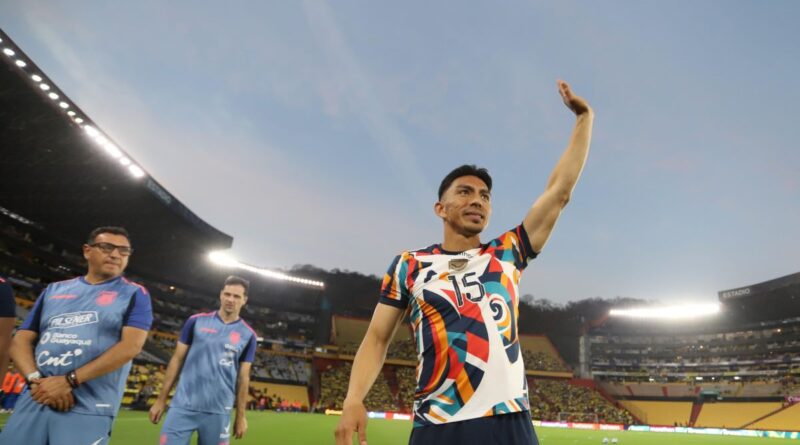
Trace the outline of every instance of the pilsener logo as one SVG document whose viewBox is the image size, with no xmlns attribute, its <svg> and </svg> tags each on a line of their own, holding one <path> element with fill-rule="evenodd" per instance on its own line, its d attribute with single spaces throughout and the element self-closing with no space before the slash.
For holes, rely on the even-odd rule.
<svg viewBox="0 0 800 445">
<path fill-rule="evenodd" d="M 62 314 L 57 315 L 50 318 L 48 324 L 48 328 L 58 328 L 65 329 L 96 323 L 98 322 L 98 313 L 95 311 L 85 311 L 83 312 L 78 312 Z"/>
</svg>

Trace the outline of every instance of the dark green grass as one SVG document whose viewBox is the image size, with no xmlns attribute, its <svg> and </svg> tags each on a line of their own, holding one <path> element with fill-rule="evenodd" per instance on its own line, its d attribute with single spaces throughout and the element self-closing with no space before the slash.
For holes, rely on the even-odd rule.
<svg viewBox="0 0 800 445">
<path fill-rule="evenodd" d="M 318 414 L 303 414 L 260 412 L 248 412 L 249 431 L 243 440 L 232 440 L 231 444 L 302 445 L 333 444 L 333 431 L 339 418 L 335 416 L 326 416 Z M 800 441 L 759 438 L 751 438 L 660 433 L 589 431 L 546 428 L 538 428 L 537 432 L 541 445 L 560 445 L 601 444 L 604 437 L 617 438 L 620 445 L 648 445 L 652 444 L 707 445 L 721 444 L 730 445 L 741 445 L 756 444 L 760 445 L 779 444 L 791 445 Z M 150 423 L 145 412 L 122 411 L 115 424 L 111 441 L 111 445 L 157 445 L 160 427 Z M 372 445 L 393 445 L 407 444 L 411 429 L 411 421 L 391 421 L 374 419 L 369 421 L 367 432 L 368 443 Z M 4 424 L 8 415 L 0 414 L 0 424 Z"/>
</svg>

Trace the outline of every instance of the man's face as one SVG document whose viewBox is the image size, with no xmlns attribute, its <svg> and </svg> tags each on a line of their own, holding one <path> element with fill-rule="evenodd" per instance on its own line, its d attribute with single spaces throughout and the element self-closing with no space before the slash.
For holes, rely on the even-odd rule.
<svg viewBox="0 0 800 445">
<path fill-rule="evenodd" d="M 223 289 L 220 294 L 221 309 L 227 315 L 238 315 L 241 309 L 245 304 L 247 300 L 245 293 L 245 288 L 241 285 L 235 284 L 237 285 L 226 285 Z"/>
<path fill-rule="evenodd" d="M 485 183 L 479 178 L 475 176 L 463 176 L 456 179 L 445 192 L 440 200 L 435 206 L 436 213 L 441 218 L 457 232 L 464 235 L 473 236 L 481 233 L 488 223 L 491 212 L 491 194 Z"/>
<path fill-rule="evenodd" d="M 89 273 L 101 277 L 105 280 L 113 278 L 122 274 L 126 267 L 129 259 L 131 246 L 129 241 L 125 236 L 107 233 L 102 233 L 97 235 L 91 245 L 85 244 L 83 247 L 84 258 L 87 260 Z"/>
</svg>

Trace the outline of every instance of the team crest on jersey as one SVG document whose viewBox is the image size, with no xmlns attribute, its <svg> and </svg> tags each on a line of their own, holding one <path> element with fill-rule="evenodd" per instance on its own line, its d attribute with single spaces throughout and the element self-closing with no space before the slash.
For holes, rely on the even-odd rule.
<svg viewBox="0 0 800 445">
<path fill-rule="evenodd" d="M 239 343 L 241 339 L 241 335 L 240 333 L 236 331 L 232 331 L 229 336 L 229 339 L 232 344 L 237 344 Z"/>
<path fill-rule="evenodd" d="M 95 301 L 100 306 L 108 306 L 112 304 L 116 299 L 119 293 L 115 291 L 102 291 Z"/>
</svg>

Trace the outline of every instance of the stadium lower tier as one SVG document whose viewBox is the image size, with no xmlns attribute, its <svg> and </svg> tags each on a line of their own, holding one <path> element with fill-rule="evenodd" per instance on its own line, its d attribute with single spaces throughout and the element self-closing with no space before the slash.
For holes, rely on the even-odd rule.
<svg viewBox="0 0 800 445">
<path fill-rule="evenodd" d="M 691 402 L 663 401 L 648 401 L 624 400 L 620 403 L 648 425 L 679 425 L 706 428 L 748 429 L 795 431 L 800 430 L 800 404 L 790 405 L 778 402 L 728 402 L 706 403 L 695 405 Z M 697 419 L 692 423 L 693 407 Z"/>
<path fill-rule="evenodd" d="M 672 402 L 621 400 L 621 404 L 640 419 L 643 423 L 651 425 L 688 425 L 689 423 L 692 410 L 692 402 Z"/>
</svg>

